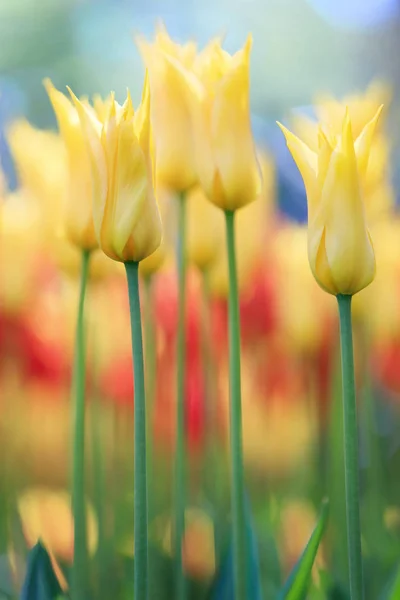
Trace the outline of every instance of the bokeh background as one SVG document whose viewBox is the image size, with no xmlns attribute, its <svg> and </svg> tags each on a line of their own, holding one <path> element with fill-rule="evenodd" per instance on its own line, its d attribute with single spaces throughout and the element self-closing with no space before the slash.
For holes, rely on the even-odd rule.
<svg viewBox="0 0 400 600">
<path fill-rule="evenodd" d="M 0 132 L 8 120 L 23 115 L 40 127 L 55 126 L 55 119 L 41 82 L 44 77 L 51 77 L 56 87 L 63 88 L 68 84 L 79 94 L 107 93 L 113 88 L 121 99 L 128 85 L 135 100 L 139 98 L 144 66 L 132 41 L 134 34 L 139 32 L 150 38 L 157 22 L 163 20 L 172 36 L 181 41 L 194 37 L 202 47 L 213 35 L 225 34 L 225 48 L 232 52 L 242 45 L 249 30 L 254 34 L 251 99 L 256 137 L 271 146 L 275 152 L 284 182 L 281 202 L 287 210 L 286 179 L 301 187 L 300 179 L 292 165 L 274 121 L 292 109 L 309 105 L 317 92 L 325 91 L 341 96 L 364 88 L 377 77 L 391 84 L 396 92 L 400 86 L 400 55 L 399 50 L 400 4 L 398 0 L 272 0 L 145 0 L 2 0 L 0 7 L 0 30 L 2 50 L 0 60 Z M 1 154 L 11 185 L 15 185 L 16 179 L 3 139 Z M 299 218 L 305 218 L 305 203 L 299 199 L 294 209 L 292 200 L 289 210 L 297 210 Z M 398 126 L 400 119 L 393 114 L 393 126 Z"/>
<path fill-rule="evenodd" d="M 232 53 L 242 46 L 250 31 L 254 38 L 251 61 L 251 108 L 256 143 L 268 152 L 264 168 L 266 187 L 260 209 L 243 208 L 243 220 L 238 220 L 240 255 L 249 275 L 241 295 L 243 351 L 244 447 L 248 490 L 258 537 L 265 598 L 271 598 L 297 559 L 313 527 L 322 496 L 331 496 L 332 525 L 329 540 L 318 558 L 320 568 L 328 566 L 333 580 L 346 589 L 346 569 L 341 441 L 340 386 L 337 375 L 337 325 L 333 299 L 320 291 L 308 271 L 305 238 L 306 201 L 303 184 L 275 121 L 289 124 L 294 114 L 312 115 L 317 94 L 327 93 L 339 98 L 364 91 L 377 79 L 390 89 L 391 103 L 385 114 L 384 134 L 389 150 L 382 180 L 397 204 L 400 187 L 400 0 L 0 0 L 0 156 L 10 208 L 16 202 L 17 211 L 0 234 L 1 287 L 0 334 L 1 439 L 7 440 L 0 450 L 0 503 L 5 501 L 1 491 L 14 490 L 26 540 L 32 545 L 40 534 L 58 559 L 70 564 L 72 548 L 69 502 L 70 381 L 77 294 L 77 264 L 64 273 L 53 238 L 47 246 L 35 212 L 30 213 L 29 201 L 41 188 L 50 196 L 34 200 L 50 215 L 57 184 L 59 141 L 21 128 L 16 154 L 21 161 L 18 173 L 8 145 L 10 126 L 24 117 L 36 128 L 56 130 L 56 121 L 42 82 L 48 76 L 59 90 L 69 85 L 77 95 L 106 95 L 113 89 L 121 102 L 128 86 L 137 105 L 145 71 L 133 39 L 137 33 L 152 39 L 157 22 L 163 21 L 172 37 L 181 42 L 194 38 L 202 48 L 211 37 L 224 34 L 224 47 Z M 355 316 L 357 387 L 364 406 L 360 421 L 360 452 L 366 560 L 369 599 L 375 600 L 400 556 L 400 509 L 399 505 L 400 427 L 400 229 L 397 211 L 392 207 L 376 233 L 382 279 Z M 89 298 L 88 490 L 93 512 L 91 548 L 104 551 L 111 570 L 117 553 L 132 558 L 132 375 L 126 283 L 116 271 L 103 286 L 104 265 L 100 265 Z M 187 571 L 194 580 L 209 581 L 214 576 L 229 527 L 229 470 L 227 456 L 228 410 L 226 316 L 226 281 L 212 291 L 208 315 L 204 313 L 202 280 L 191 271 L 188 284 L 187 347 L 188 370 L 187 403 L 189 531 L 185 561 Z M 172 464 L 175 427 L 174 354 L 177 294 L 173 257 L 152 285 L 151 305 L 155 316 L 157 367 L 156 408 L 152 421 L 155 451 L 154 536 L 164 555 L 171 558 L 170 527 Z M 211 430 L 206 400 L 208 383 L 202 371 L 204 322 L 212 328 L 213 397 L 218 399 Z M 151 302 L 143 289 L 146 321 Z M 25 210 L 24 219 L 17 217 L 20 199 Z M 98 575 L 97 588 L 108 585 Z M 276 546 L 282 567 L 276 569 Z M 0 548 L 4 531 L 0 517 Z M 373 310 L 380 297 L 381 311 Z M 103 553 L 94 568 L 105 561 Z"/>
</svg>

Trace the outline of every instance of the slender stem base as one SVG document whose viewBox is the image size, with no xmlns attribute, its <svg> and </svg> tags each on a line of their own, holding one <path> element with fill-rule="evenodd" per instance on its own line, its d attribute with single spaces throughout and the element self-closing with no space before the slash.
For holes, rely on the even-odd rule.
<svg viewBox="0 0 400 600">
<path fill-rule="evenodd" d="M 177 258 L 178 280 L 178 319 L 177 342 L 177 411 L 176 434 L 175 467 L 175 548 L 176 574 L 176 600 L 186 600 L 186 584 L 183 570 L 182 553 L 182 547 L 185 524 L 185 419 L 185 348 L 186 335 L 185 328 L 186 302 L 186 201 L 185 196 L 182 192 L 178 199 L 178 241 Z"/>
<path fill-rule="evenodd" d="M 147 600 L 148 573 L 148 535 L 147 502 L 146 446 L 146 421 L 145 388 L 142 333 L 138 270 L 139 262 L 126 262 L 125 266 L 127 277 L 130 309 L 134 378 L 134 516 L 135 520 L 134 531 L 134 600 Z"/>
<path fill-rule="evenodd" d="M 84 311 L 90 253 L 86 251 L 82 251 L 81 274 L 76 333 L 72 383 L 73 405 L 74 410 L 73 419 L 73 453 L 72 476 L 72 509 L 74 521 L 74 554 L 72 572 L 71 590 L 74 600 L 86 600 L 87 596 L 87 541 L 85 495 L 85 375 L 86 359 L 84 321 Z"/>
<path fill-rule="evenodd" d="M 246 550 L 245 509 L 244 494 L 244 478 L 242 436 L 241 376 L 240 367 L 240 319 L 237 276 L 235 241 L 235 212 L 225 211 L 226 221 L 227 248 L 229 275 L 229 369 L 230 391 L 230 434 L 232 469 L 231 491 L 232 499 L 233 539 L 235 586 L 235 600 L 250 600 L 247 595 Z"/>
<path fill-rule="evenodd" d="M 345 295 L 337 295 L 339 309 L 342 370 L 342 382 L 344 439 L 345 483 L 347 528 L 349 563 L 350 591 L 351 600 L 363 600 L 363 583 L 359 499 L 359 479 L 358 446 L 357 413 L 355 391 L 351 311 L 351 296 Z"/>
</svg>

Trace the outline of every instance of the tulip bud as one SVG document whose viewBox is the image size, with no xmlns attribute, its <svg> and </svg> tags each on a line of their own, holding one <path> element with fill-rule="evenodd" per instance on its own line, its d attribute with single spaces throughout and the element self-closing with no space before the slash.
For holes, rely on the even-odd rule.
<svg viewBox="0 0 400 600">
<path fill-rule="evenodd" d="M 71 96 L 79 114 L 82 131 L 87 143 L 92 170 L 93 219 L 96 236 L 100 247 L 107 256 L 118 261 L 140 261 L 152 254 L 159 247 L 162 236 L 162 227 L 153 187 L 153 172 L 150 139 L 150 123 L 149 119 L 150 103 L 149 91 L 146 79 L 141 105 L 135 113 L 129 93 L 122 107 L 112 97 L 109 113 L 104 124 L 100 122 L 95 114 L 70 91 Z"/>
<path fill-rule="evenodd" d="M 97 247 L 97 242 L 94 231 L 91 202 L 92 192 L 92 183 L 89 156 L 77 111 L 69 99 L 55 88 L 48 78 L 44 84 L 56 115 L 61 135 L 64 141 L 68 155 L 69 173 L 65 229 L 67 237 L 77 246 L 85 250 L 91 250 Z"/>
<path fill-rule="evenodd" d="M 261 176 L 251 129 L 249 99 L 249 81 L 250 53 L 252 40 L 250 36 L 244 47 L 232 56 L 223 51 L 217 40 L 205 50 L 205 57 L 199 57 L 198 65 L 199 79 L 197 85 L 186 75 L 187 87 L 190 91 L 196 148 L 196 162 L 199 180 L 208 198 L 216 205 L 225 210 L 236 210 L 255 200 L 261 192 Z"/>
<path fill-rule="evenodd" d="M 162 185 L 177 191 L 185 191 L 197 182 L 197 177 L 195 161 L 193 133 L 189 103 L 184 88 L 185 84 L 174 63 L 169 60 L 170 58 L 178 64 L 190 68 L 194 58 L 196 47 L 192 42 L 182 47 L 172 41 L 164 29 L 159 29 L 155 43 L 151 44 L 140 38 L 136 40 L 138 46 L 149 74 L 152 102 L 151 110 L 153 131 L 156 149 L 157 181 Z"/>
<path fill-rule="evenodd" d="M 375 275 L 375 254 L 366 221 L 364 203 L 360 188 L 359 179 L 366 171 L 374 131 L 381 109 L 379 109 L 375 116 L 364 128 L 356 140 L 353 139 L 350 119 L 347 110 L 343 123 L 341 136 L 326 135 L 320 127 L 318 153 L 314 152 L 302 141 L 280 124 L 289 149 L 302 175 L 306 190 L 308 205 L 308 255 L 311 269 L 318 284 L 326 291 L 334 295 L 342 294 L 353 295 L 370 284 Z"/>
</svg>

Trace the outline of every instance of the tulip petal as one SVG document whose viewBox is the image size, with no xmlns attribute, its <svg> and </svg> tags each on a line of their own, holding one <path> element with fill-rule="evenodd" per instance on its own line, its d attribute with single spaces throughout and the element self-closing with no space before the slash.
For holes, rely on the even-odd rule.
<svg viewBox="0 0 400 600">
<path fill-rule="evenodd" d="M 216 169 L 219 175 L 225 198 L 223 206 L 218 202 L 220 207 L 230 211 L 247 204 L 255 199 L 261 191 L 261 178 L 251 128 L 249 104 L 249 55 L 251 44 L 251 37 L 248 42 L 243 50 L 231 61 L 234 65 L 222 79 L 217 87 L 211 113 L 211 141 Z"/>
<path fill-rule="evenodd" d="M 278 121 L 278 125 L 284 134 L 288 148 L 302 176 L 306 191 L 309 210 L 314 208 L 318 202 L 317 183 L 318 159 L 316 154 L 301 140 L 280 123 Z"/>
<path fill-rule="evenodd" d="M 74 148 L 76 141 L 76 130 L 80 131 L 80 123 L 78 114 L 75 108 L 69 99 L 61 92 L 54 87 L 50 79 L 46 78 L 43 82 L 56 116 L 61 135 L 62 135 L 68 151 Z"/>
<path fill-rule="evenodd" d="M 51 81 L 47 79 L 44 83 L 57 118 L 59 129 L 67 150 L 69 166 L 69 184 L 67 205 L 66 228 L 67 235 L 74 244 L 91 249 L 97 245 L 93 229 L 91 168 L 88 151 L 78 113 L 76 109 L 69 99 L 52 85 Z"/>
<path fill-rule="evenodd" d="M 365 126 L 355 142 L 354 146 L 357 158 L 357 163 L 360 176 L 365 176 L 367 171 L 371 147 L 376 129 L 377 124 L 383 109 L 383 104 L 378 109 L 374 117 Z"/>
<path fill-rule="evenodd" d="M 314 235 L 314 241 L 309 235 L 309 240 L 308 244 L 309 250 L 309 260 L 312 272 L 316 280 L 322 289 L 329 293 L 334 294 L 338 293 L 334 280 L 332 279 L 330 265 L 327 258 L 326 251 L 326 233 L 325 229 L 322 229 L 322 235 L 320 236 L 317 248 L 313 247 L 313 240 L 315 243 L 316 239 Z"/>
<path fill-rule="evenodd" d="M 173 41 L 169 35 L 164 23 L 160 20 L 156 26 L 155 46 L 156 46 L 164 52 L 179 60 L 184 65 L 187 67 L 191 67 L 196 56 L 197 46 L 196 42 L 190 41 L 182 45 Z"/>
<path fill-rule="evenodd" d="M 151 110 L 156 152 L 156 158 L 159 181 L 176 190 L 185 190 L 192 186 L 197 179 L 192 122 L 191 91 L 194 84 L 188 83 L 190 79 L 194 80 L 194 76 L 186 70 L 177 60 L 163 52 L 159 49 L 141 41 L 138 45 L 148 71 L 151 93 Z"/>
<path fill-rule="evenodd" d="M 134 124 L 134 129 L 142 149 L 145 154 L 149 154 L 150 148 L 149 149 L 150 141 L 150 89 L 148 73 L 146 69 L 145 78 L 142 95 L 141 103 L 135 113 L 133 122 Z"/>
<path fill-rule="evenodd" d="M 351 128 L 346 117 L 340 147 L 333 152 L 323 190 L 319 210 L 313 222 L 309 223 L 310 230 L 319 229 L 322 222 L 324 226 L 326 258 L 330 268 L 330 276 L 334 283 L 333 293 L 353 294 L 360 290 L 371 282 L 375 273 L 375 261 L 374 252 L 366 226 L 364 207 L 360 193 Z M 317 279 L 321 284 L 321 274 Z M 327 288 L 329 283 L 322 282 Z"/>
<path fill-rule="evenodd" d="M 151 176 L 148 172 L 146 159 L 135 135 L 132 122 L 121 122 L 118 131 L 118 146 L 116 162 L 115 185 L 112 208 L 108 216 L 109 221 L 104 224 L 103 235 L 104 240 L 113 239 L 113 249 L 118 257 L 128 260 L 138 261 L 154 252 L 161 242 L 161 223 L 155 198 L 153 194 Z M 131 237 L 131 244 L 128 243 Z"/>
<path fill-rule="evenodd" d="M 108 184 L 107 167 L 106 158 L 100 137 L 102 128 L 101 124 L 95 117 L 92 112 L 88 110 L 86 106 L 82 104 L 69 88 L 68 89 L 77 110 L 88 146 L 92 175 L 93 221 L 97 239 L 100 240 L 103 217 L 106 208 Z"/>
</svg>

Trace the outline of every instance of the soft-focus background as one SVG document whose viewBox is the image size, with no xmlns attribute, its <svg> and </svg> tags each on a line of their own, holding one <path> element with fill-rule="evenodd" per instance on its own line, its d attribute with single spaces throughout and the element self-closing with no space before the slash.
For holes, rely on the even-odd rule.
<svg viewBox="0 0 400 600">
<path fill-rule="evenodd" d="M 211 36 L 225 34 L 225 48 L 232 52 L 242 45 L 249 31 L 253 32 L 254 44 L 252 59 L 252 104 L 256 135 L 279 149 L 279 157 L 284 145 L 274 123 L 285 111 L 310 104 L 316 92 L 327 91 L 340 96 L 365 87 L 378 76 L 399 89 L 400 59 L 399 51 L 400 5 L 399 0 L 340 0 L 333 2 L 329 0 L 206 0 L 202 2 L 175 0 L 2 0 L 0 7 L 0 31 L 2 43 L 0 62 L 0 127 L 16 116 L 24 115 L 37 125 L 44 127 L 54 126 L 55 120 L 41 82 L 44 77 L 51 77 L 56 87 L 64 88 L 67 83 L 79 94 L 107 94 L 113 88 L 121 99 L 128 85 L 135 100 L 139 97 L 144 66 L 132 41 L 135 32 L 150 37 L 158 20 L 163 20 L 172 36 L 181 41 L 194 37 L 203 46 Z M 2 154 L 13 185 L 15 180 L 6 150 L 2 147 Z"/>
<path fill-rule="evenodd" d="M 368 120 L 382 100 L 386 109 L 369 182 L 367 212 L 376 246 L 379 278 L 355 305 L 355 340 L 358 393 L 363 407 L 360 419 L 363 529 L 369 599 L 375 600 L 400 556 L 399 470 L 400 461 L 400 229 L 396 206 L 399 193 L 400 71 L 400 1 L 391 0 L 0 0 L 0 148 L 5 206 L 0 245 L 1 461 L 2 489 L 13 491 L 26 540 L 33 545 L 39 534 L 62 564 L 71 562 L 72 539 L 68 492 L 70 461 L 70 418 L 69 391 L 77 292 L 77 255 L 55 236 L 66 178 L 62 144 L 57 136 L 39 130 L 56 129 L 56 121 L 41 80 L 49 76 L 59 90 L 69 84 L 78 95 L 106 95 L 113 89 L 121 101 L 128 86 L 137 105 L 145 71 L 133 40 L 137 33 L 152 39 L 157 22 L 163 21 L 172 37 L 181 42 L 194 38 L 202 47 L 212 36 L 224 34 L 224 47 L 233 53 L 252 31 L 251 101 L 253 125 L 264 176 L 264 190 L 254 206 L 243 209 L 238 219 L 243 351 L 244 452 L 248 487 L 259 542 L 265 598 L 273 598 L 282 578 L 296 561 L 312 529 L 322 496 L 331 496 L 331 530 L 319 559 L 320 577 L 326 567 L 337 585 L 346 587 L 340 400 L 337 361 L 337 327 L 334 299 L 320 292 L 309 271 L 306 248 L 306 201 L 302 181 L 275 123 L 276 118 L 304 133 L 310 123 L 296 120 L 297 115 L 326 115 L 336 121 L 328 95 L 340 99 L 359 93 L 360 97 L 347 100 L 353 120 Z M 119 269 L 100 256 L 94 261 L 88 300 L 88 498 L 91 503 L 90 545 L 100 565 L 113 565 L 116 552 L 129 558 L 132 550 L 132 404 L 133 390 L 126 285 Z M 205 277 L 193 266 L 188 282 L 186 419 L 188 446 L 188 504 L 185 567 L 193 581 L 208 581 L 215 572 L 228 529 L 229 473 L 227 458 L 228 420 L 226 313 L 226 265 L 222 259 Z M 155 343 L 151 422 L 154 447 L 152 510 L 154 540 L 165 556 L 170 557 L 171 469 L 175 427 L 174 353 L 177 293 L 174 260 L 174 218 L 171 198 L 159 199 L 167 230 L 167 258 L 149 286 L 143 286 L 145 337 L 153 327 Z M 99 573 L 96 585 L 115 597 Z M 202 212 L 207 228 L 214 216 Z M 276 551 L 282 567 L 277 569 Z"/>
</svg>

